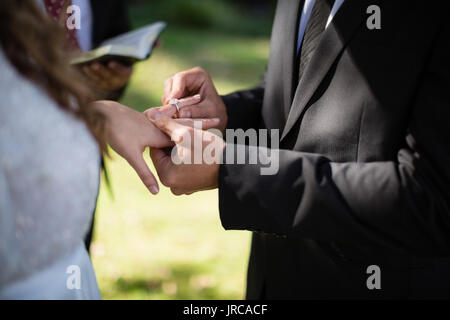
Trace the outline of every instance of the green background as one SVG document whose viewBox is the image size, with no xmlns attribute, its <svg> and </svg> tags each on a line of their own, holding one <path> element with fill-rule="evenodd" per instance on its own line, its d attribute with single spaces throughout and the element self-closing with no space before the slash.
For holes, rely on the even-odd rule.
<svg viewBox="0 0 450 320">
<path fill-rule="evenodd" d="M 224 231 L 219 220 L 217 190 L 199 193 L 189 196 L 176 197 L 163 185 L 158 196 L 151 195 L 128 164 L 113 152 L 111 159 L 106 160 L 111 182 L 110 190 L 102 180 L 98 206 L 92 256 L 100 287 L 104 299 L 243 299 L 245 292 L 245 284 L 250 238 L 250 233 L 242 231 Z M 196 66 L 202 66 L 210 73 L 220 93 L 224 94 L 256 85 L 264 72 L 268 59 L 270 30 L 274 4 L 270 1 L 253 2 L 245 6 L 238 2 L 213 0 L 193 1 L 170 0 L 166 1 L 131 1 L 128 13 L 134 28 L 159 20 L 167 21 L 169 25 L 162 37 L 162 44 L 147 61 L 136 64 L 132 78 L 121 102 L 140 111 L 159 105 L 165 79 L 177 72 Z M 150 164 L 147 151 L 145 157 Z"/>
</svg>

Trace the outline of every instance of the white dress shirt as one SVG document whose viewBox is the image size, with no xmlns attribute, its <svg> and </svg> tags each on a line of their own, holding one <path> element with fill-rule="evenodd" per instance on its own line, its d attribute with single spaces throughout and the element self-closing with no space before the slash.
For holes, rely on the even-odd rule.
<svg viewBox="0 0 450 320">
<path fill-rule="evenodd" d="M 79 6 L 81 13 L 81 29 L 77 31 L 77 36 L 80 47 L 83 51 L 89 51 L 92 47 L 92 41 L 93 36 L 92 33 L 93 21 L 92 10 L 90 0 L 72 0 L 72 4 Z"/>
<path fill-rule="evenodd" d="M 299 28 L 297 46 L 297 54 L 299 54 L 301 46 L 306 29 L 307 24 L 311 15 L 312 8 L 313 8 L 316 0 L 305 0 L 300 21 Z M 329 17 L 326 27 L 330 24 L 333 18 L 341 6 L 344 1 L 345 0 L 335 0 L 334 4 Z"/>
</svg>

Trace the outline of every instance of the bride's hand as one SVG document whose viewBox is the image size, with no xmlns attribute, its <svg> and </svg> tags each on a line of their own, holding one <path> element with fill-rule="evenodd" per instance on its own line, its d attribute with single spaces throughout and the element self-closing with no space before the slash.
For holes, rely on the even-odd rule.
<svg viewBox="0 0 450 320">
<path fill-rule="evenodd" d="M 142 155 L 146 147 L 150 146 L 154 147 L 163 148 L 173 145 L 169 138 L 152 124 L 143 114 L 118 103 L 113 101 L 98 101 L 91 104 L 95 108 L 105 117 L 104 132 L 106 141 L 117 153 L 127 160 L 137 173 L 143 182 L 152 194 L 157 194 L 159 190 L 158 184 L 154 176 L 150 170 Z"/>
<path fill-rule="evenodd" d="M 143 114 L 114 101 L 97 101 L 92 103 L 92 107 L 101 113 L 105 118 L 105 142 L 109 144 L 115 151 L 129 162 L 145 185 L 152 194 L 157 194 L 159 190 L 157 181 L 149 168 L 142 155 L 146 147 L 163 148 L 170 147 L 174 145 L 168 136 L 155 127 L 153 123 Z M 206 129 L 213 127 L 217 125 L 217 121 L 213 120 L 204 120 L 202 126 Z M 159 108 L 167 115 L 173 112 L 168 108 Z M 182 120 L 184 125 L 189 125 L 186 120 Z"/>
</svg>

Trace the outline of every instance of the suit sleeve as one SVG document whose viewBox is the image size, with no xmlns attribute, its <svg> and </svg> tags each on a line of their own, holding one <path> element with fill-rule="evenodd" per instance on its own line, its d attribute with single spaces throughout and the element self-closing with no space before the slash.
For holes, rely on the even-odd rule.
<svg viewBox="0 0 450 320">
<path fill-rule="evenodd" d="M 227 109 L 228 120 L 227 127 L 229 129 L 236 129 L 240 128 L 246 130 L 250 128 L 259 128 L 261 121 L 261 113 L 264 94 L 265 80 L 265 76 L 264 76 L 258 86 L 253 89 L 235 92 L 222 97 Z"/>
<path fill-rule="evenodd" d="M 446 39 L 449 33 L 447 26 L 436 43 L 424 72 L 414 105 L 404 147 L 398 151 L 396 159 L 390 161 L 366 163 L 334 163 L 322 155 L 283 150 L 279 150 L 279 170 L 276 175 L 266 176 L 260 174 L 261 165 L 241 165 L 225 164 L 221 166 L 219 178 L 219 202 L 222 225 L 227 229 L 259 231 L 289 237 L 297 237 L 351 244 L 371 245 L 394 248 L 400 252 L 412 252 L 425 255 L 449 252 L 450 246 L 450 138 L 448 120 L 450 116 L 450 76 L 449 43 Z M 245 146 L 246 156 L 256 152 L 261 155 L 262 147 Z M 229 144 L 227 148 L 237 149 L 236 145 Z"/>
</svg>

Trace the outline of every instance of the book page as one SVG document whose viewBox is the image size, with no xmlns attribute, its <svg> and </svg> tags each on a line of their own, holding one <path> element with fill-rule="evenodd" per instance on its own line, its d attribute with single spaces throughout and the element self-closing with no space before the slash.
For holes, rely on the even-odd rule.
<svg viewBox="0 0 450 320">
<path fill-rule="evenodd" d="M 154 44 L 156 42 L 162 31 L 166 26 L 166 22 L 158 22 L 141 28 L 115 37 L 102 42 L 99 47 L 90 51 L 81 53 L 79 56 L 71 61 L 72 64 L 86 63 L 93 60 L 100 59 L 105 56 L 116 56 L 138 60 L 145 60 L 150 54 Z"/>
<path fill-rule="evenodd" d="M 146 57 L 151 50 L 151 46 L 157 39 L 161 31 L 166 25 L 163 23 L 155 23 L 150 26 L 139 29 L 116 37 L 105 41 L 100 46 L 110 45 L 113 47 L 117 45 L 121 47 L 133 47 L 135 50 L 134 55 L 136 55 L 136 58 L 143 59 Z"/>
</svg>

